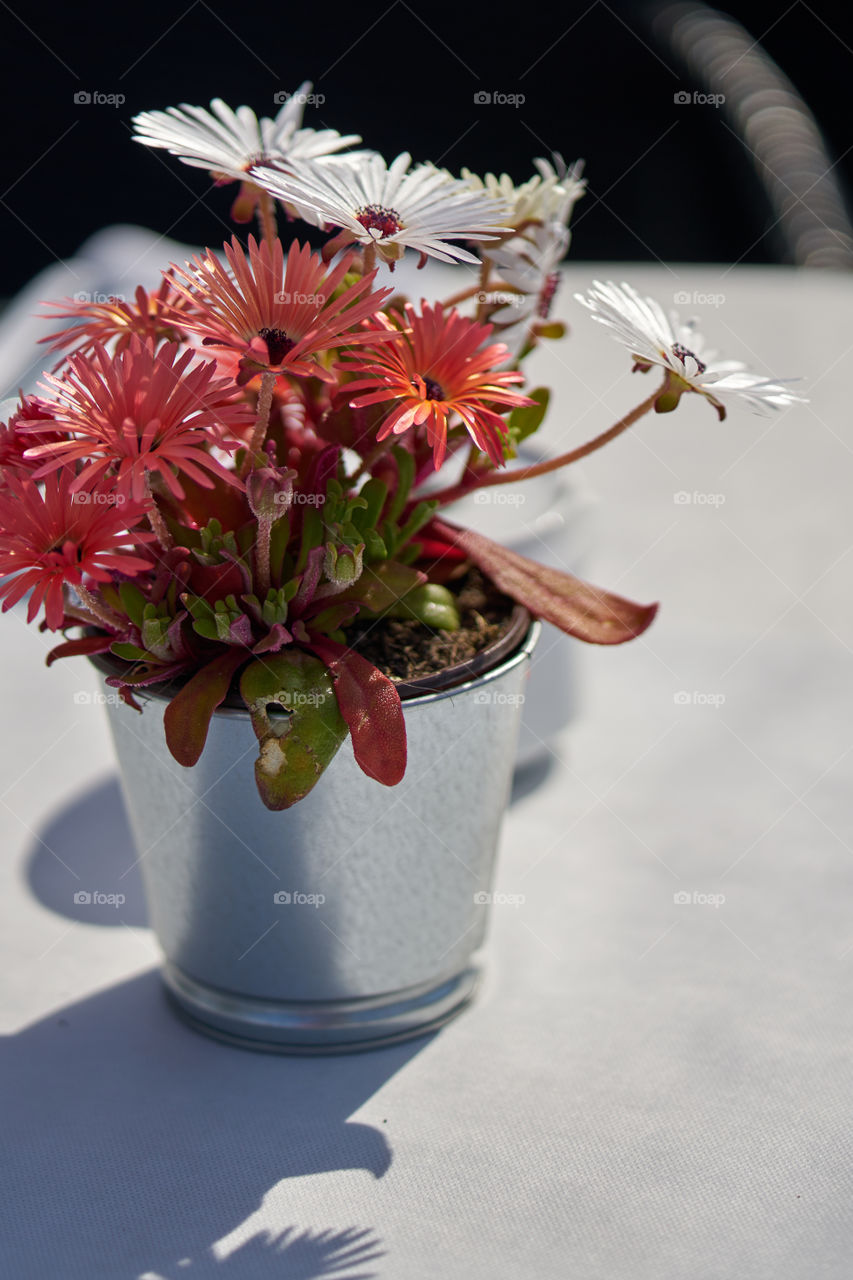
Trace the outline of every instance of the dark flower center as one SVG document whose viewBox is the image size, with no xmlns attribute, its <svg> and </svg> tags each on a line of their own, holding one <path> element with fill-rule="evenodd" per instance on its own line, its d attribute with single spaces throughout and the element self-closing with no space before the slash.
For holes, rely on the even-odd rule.
<svg viewBox="0 0 853 1280">
<path fill-rule="evenodd" d="M 432 400 L 444 400 L 445 397 L 443 389 L 440 384 L 429 376 L 417 375 L 412 381 L 412 385 L 417 389 L 419 381 L 423 383 L 425 394 L 425 398 Z"/>
<path fill-rule="evenodd" d="M 402 229 L 402 223 L 396 210 L 383 207 L 374 203 L 358 210 L 355 215 L 356 219 L 367 231 L 379 231 L 379 238 L 384 239 L 395 234 Z"/>
<path fill-rule="evenodd" d="M 691 358 L 696 362 L 699 373 L 704 373 L 706 369 L 706 365 L 690 350 L 680 343 L 675 343 L 672 349 L 673 353 L 684 363 L 687 358 Z"/>
<path fill-rule="evenodd" d="M 560 282 L 560 274 L 556 272 L 547 276 L 539 297 L 537 308 L 537 313 L 540 318 L 545 319 L 548 317 L 554 297 Z"/>
<path fill-rule="evenodd" d="M 270 365 L 278 365 L 293 348 L 296 344 L 283 330 L 279 329 L 264 328 L 259 331 L 259 336 L 266 342 Z"/>
</svg>

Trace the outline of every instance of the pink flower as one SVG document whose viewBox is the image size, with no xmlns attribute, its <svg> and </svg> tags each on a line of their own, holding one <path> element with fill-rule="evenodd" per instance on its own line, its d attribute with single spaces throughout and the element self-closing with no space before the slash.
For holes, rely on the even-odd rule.
<svg viewBox="0 0 853 1280">
<path fill-rule="evenodd" d="M 39 467 L 39 460 L 24 456 L 26 452 L 35 446 L 55 442 L 63 438 L 55 429 L 55 405 L 36 396 L 22 396 L 20 404 L 5 424 L 0 425 L 0 468 L 19 472 L 32 473 Z M 25 434 L 22 430 L 23 426 L 29 428 Z"/>
<path fill-rule="evenodd" d="M 347 256 L 331 269 L 306 245 L 292 244 L 285 261 L 281 241 L 275 240 L 272 251 L 266 241 L 260 245 L 250 235 L 248 259 L 235 236 L 224 249 L 232 275 L 208 249 L 206 257 L 194 259 L 190 272 L 175 267 L 177 288 L 193 306 L 183 323 L 187 330 L 201 335 L 205 344 L 219 345 L 237 351 L 241 357 L 238 381 L 242 386 L 261 371 L 331 379 L 329 373 L 312 357 L 331 348 L 377 340 L 377 332 L 362 331 L 363 322 L 372 318 L 391 293 L 391 288 L 369 292 L 375 271 L 334 295 L 343 282 L 353 258 Z M 395 337 L 380 331 L 379 338 Z"/>
<path fill-rule="evenodd" d="M 167 274 L 156 292 L 149 292 L 140 286 L 136 289 L 133 303 L 116 296 L 101 302 L 68 299 L 43 304 L 57 309 L 52 319 L 68 319 L 76 322 L 63 329 L 40 339 L 40 343 L 49 343 L 52 350 L 61 350 L 73 346 L 78 353 L 90 353 L 97 343 L 106 344 L 115 339 L 115 352 L 127 349 L 134 334 L 154 348 L 163 340 L 176 341 L 182 334 L 181 313 L 187 302 L 174 290 L 171 279 Z"/>
<path fill-rule="evenodd" d="M 354 407 L 388 403 L 389 411 L 378 433 L 378 440 L 403 433 L 414 427 L 423 427 L 433 451 L 436 470 L 442 465 L 446 451 L 448 426 L 456 414 L 476 444 L 496 466 L 503 465 L 506 423 L 497 410 L 532 404 L 530 399 L 509 387 L 524 380 L 519 372 L 495 370 L 509 355 L 504 344 L 483 345 L 492 333 L 492 325 L 482 325 L 453 310 L 446 314 L 441 304 L 431 306 L 423 302 L 420 316 L 409 303 L 404 310 L 408 330 L 401 341 L 361 356 L 349 368 L 362 376 L 345 386 L 348 392 L 361 392 L 349 402 Z"/>
<path fill-rule="evenodd" d="M 29 449 L 26 456 L 44 460 L 35 477 L 40 478 L 62 467 L 84 463 L 71 488 L 77 491 L 96 479 L 114 475 L 116 492 L 139 503 L 148 491 L 147 473 L 156 471 L 169 491 L 180 500 L 185 495 L 175 473 L 183 473 L 206 489 L 213 486 L 207 472 L 239 487 L 240 481 L 209 452 L 210 445 L 229 450 L 237 446 L 231 435 L 245 429 L 255 416 L 250 405 L 234 399 L 233 383 L 213 377 L 217 368 L 212 360 L 191 367 L 197 354 L 169 343 L 155 353 L 134 336 L 127 349 L 112 357 L 99 342 L 90 356 L 70 356 L 65 377 L 47 376 L 56 398 L 58 425 L 74 435 L 66 439 Z"/>
<path fill-rule="evenodd" d="M 0 586 L 4 613 L 32 590 L 26 619 L 31 623 L 44 603 L 47 626 L 54 631 L 62 626 L 65 612 L 63 585 L 81 586 L 84 576 L 97 582 L 109 581 L 114 570 L 130 576 L 151 569 L 150 561 L 129 551 L 128 544 L 144 543 L 154 538 L 148 531 L 128 533 L 128 526 L 136 523 L 145 513 L 141 506 L 120 500 L 116 493 L 104 493 L 91 486 L 72 492 L 74 476 L 69 470 L 48 476 L 42 489 L 25 475 L 5 474 L 0 496 Z"/>
</svg>

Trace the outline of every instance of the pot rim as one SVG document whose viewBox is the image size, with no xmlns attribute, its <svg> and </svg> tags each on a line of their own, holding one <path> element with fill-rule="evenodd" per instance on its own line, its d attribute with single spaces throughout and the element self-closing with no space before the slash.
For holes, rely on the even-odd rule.
<svg viewBox="0 0 853 1280">
<path fill-rule="evenodd" d="M 404 705 L 429 703 L 466 692 L 473 687 L 496 678 L 531 655 L 540 636 L 543 625 L 523 606 L 516 604 L 511 615 L 509 628 L 503 635 L 486 646 L 466 662 L 458 663 L 426 676 L 410 681 L 394 681 Z M 107 654 L 88 655 L 88 659 L 103 675 L 114 675 L 127 665 Z M 156 686 L 133 688 L 133 696 L 142 700 L 169 701 L 174 694 Z M 214 710 L 214 716 L 250 716 L 245 705 L 232 706 L 224 702 Z"/>
</svg>

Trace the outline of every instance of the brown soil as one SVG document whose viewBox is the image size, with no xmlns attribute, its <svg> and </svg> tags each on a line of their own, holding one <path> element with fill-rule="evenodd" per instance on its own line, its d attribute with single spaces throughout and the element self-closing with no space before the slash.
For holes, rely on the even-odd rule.
<svg viewBox="0 0 853 1280">
<path fill-rule="evenodd" d="M 457 596 L 462 626 L 457 632 L 437 631 L 420 622 L 387 618 L 364 626 L 355 625 L 347 632 L 347 640 L 360 654 L 395 681 L 408 681 L 431 675 L 455 664 L 467 662 L 488 645 L 498 640 L 509 630 L 514 601 L 499 591 L 476 569 L 472 569 L 457 583 L 449 582 L 445 585 Z"/>
</svg>

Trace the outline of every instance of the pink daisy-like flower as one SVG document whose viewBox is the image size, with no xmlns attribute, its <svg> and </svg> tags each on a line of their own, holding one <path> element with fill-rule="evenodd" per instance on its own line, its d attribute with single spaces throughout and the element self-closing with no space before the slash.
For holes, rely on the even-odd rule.
<svg viewBox="0 0 853 1280">
<path fill-rule="evenodd" d="M 50 345 L 52 350 L 63 350 L 73 346 L 76 352 L 83 354 L 90 352 L 97 343 L 107 344 L 115 340 L 115 351 L 120 352 L 128 346 L 134 335 L 154 347 L 162 340 L 175 342 L 182 335 L 181 312 L 187 305 L 186 301 L 173 287 L 168 274 L 157 290 L 149 292 L 140 286 L 136 289 L 133 303 L 117 296 L 101 301 L 71 298 L 42 304 L 57 309 L 52 319 L 68 319 L 74 323 L 39 340 Z"/>
<path fill-rule="evenodd" d="M 197 354 L 189 350 L 180 355 L 178 345 L 168 343 L 155 353 L 134 336 L 128 348 L 113 357 L 97 342 L 91 356 L 71 356 L 64 378 L 47 376 L 58 405 L 58 426 L 72 434 L 67 439 L 29 449 L 26 456 L 43 462 L 34 477 L 40 478 L 62 467 L 83 465 L 71 488 L 75 491 L 98 479 L 113 476 L 117 494 L 142 502 L 148 491 L 148 472 L 158 472 L 168 490 L 179 500 L 185 495 L 175 473 L 183 473 L 203 487 L 213 487 L 208 472 L 238 487 L 241 482 L 208 451 L 211 445 L 231 451 L 236 445 L 231 436 L 245 430 L 255 415 L 250 405 L 233 399 L 233 385 L 226 379 L 215 378 L 216 366 L 212 360 L 192 366 Z"/>
<path fill-rule="evenodd" d="M 357 393 L 350 402 L 353 407 L 389 403 L 389 412 L 378 434 L 378 440 L 422 426 L 433 449 L 435 469 L 439 469 L 446 454 L 448 428 L 455 414 L 462 421 L 471 437 L 496 466 L 503 465 L 506 424 L 498 411 L 533 403 L 528 397 L 509 388 L 523 380 L 522 373 L 496 370 L 509 354 L 504 343 L 484 345 L 492 334 L 492 327 L 461 316 L 455 309 L 446 314 L 441 304 L 431 306 L 423 302 L 420 316 L 409 303 L 404 310 L 408 331 L 400 342 L 384 346 L 348 366 L 359 376 L 345 389 Z"/>
<path fill-rule="evenodd" d="M 145 514 L 141 506 L 112 500 L 118 495 L 101 493 L 93 486 L 75 490 L 71 470 L 48 476 L 42 488 L 23 475 L 6 474 L 0 495 L 0 596 L 4 613 L 32 590 L 26 619 L 31 623 L 44 603 L 47 625 L 52 631 L 61 628 L 65 614 L 63 586 L 83 586 L 84 575 L 95 582 L 108 582 L 115 571 L 131 576 L 150 569 L 150 561 L 132 553 L 130 546 L 152 540 L 152 533 L 127 531 Z"/>
<path fill-rule="evenodd" d="M 40 397 L 22 395 L 20 401 L 5 423 L 0 424 L 0 475 L 3 469 L 31 473 L 38 469 L 39 460 L 26 457 L 25 452 L 37 445 L 52 443 L 64 438 L 55 428 L 55 418 L 56 406 Z M 25 434 L 22 430 L 23 426 L 31 429 Z"/>
<path fill-rule="evenodd" d="M 337 347 L 377 340 L 377 331 L 361 331 L 362 322 L 372 319 L 392 289 L 369 290 L 376 273 L 370 273 L 334 296 L 351 266 L 351 255 L 330 268 L 307 245 L 292 244 L 285 261 L 281 241 L 258 244 L 250 235 L 248 259 L 235 236 L 224 249 L 232 275 L 208 249 L 206 257 L 194 259 L 189 272 L 176 268 L 176 286 L 194 306 L 183 324 L 190 331 L 202 336 L 204 343 L 230 348 L 241 353 L 241 371 L 237 380 L 242 386 L 261 371 L 331 379 L 327 371 L 312 358 L 320 352 Z"/>
</svg>

